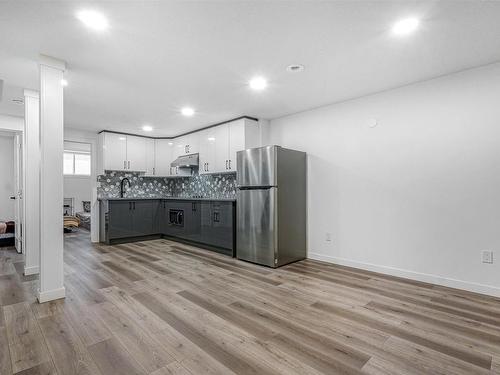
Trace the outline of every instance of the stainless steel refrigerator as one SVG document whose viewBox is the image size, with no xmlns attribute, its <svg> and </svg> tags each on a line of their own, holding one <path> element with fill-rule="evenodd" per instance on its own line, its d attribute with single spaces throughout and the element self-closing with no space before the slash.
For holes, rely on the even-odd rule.
<svg viewBox="0 0 500 375">
<path fill-rule="evenodd" d="M 306 153 L 283 148 L 279 146 L 267 146 L 258 148 L 248 149 L 237 153 L 237 203 L 236 234 L 237 240 L 236 255 L 238 259 L 272 267 L 276 267 L 306 258 Z"/>
</svg>

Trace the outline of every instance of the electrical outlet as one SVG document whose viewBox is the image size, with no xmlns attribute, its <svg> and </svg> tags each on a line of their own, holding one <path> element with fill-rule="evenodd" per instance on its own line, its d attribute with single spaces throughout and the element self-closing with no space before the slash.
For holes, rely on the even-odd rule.
<svg viewBox="0 0 500 375">
<path fill-rule="evenodd" d="M 325 240 L 326 242 L 330 242 L 332 241 L 331 234 L 332 233 L 327 232 L 325 235 Z"/>
<path fill-rule="evenodd" d="M 482 262 L 485 263 L 493 263 L 493 252 L 489 250 L 483 250 L 482 253 Z"/>
</svg>

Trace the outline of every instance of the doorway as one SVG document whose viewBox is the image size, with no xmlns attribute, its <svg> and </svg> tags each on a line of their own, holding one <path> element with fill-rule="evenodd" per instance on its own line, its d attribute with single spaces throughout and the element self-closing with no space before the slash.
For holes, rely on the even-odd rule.
<svg viewBox="0 0 500 375">
<path fill-rule="evenodd" d="M 22 253 L 23 249 L 22 233 L 23 229 L 23 211 L 22 190 L 23 184 L 22 159 L 22 135 L 20 132 L 0 129 L 0 247 L 14 247 L 18 253 Z"/>
</svg>

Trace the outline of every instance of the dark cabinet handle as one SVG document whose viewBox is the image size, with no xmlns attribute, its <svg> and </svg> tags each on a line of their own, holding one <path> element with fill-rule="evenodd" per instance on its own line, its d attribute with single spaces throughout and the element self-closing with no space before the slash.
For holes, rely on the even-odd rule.
<svg viewBox="0 0 500 375">
<path fill-rule="evenodd" d="M 133 208 L 135 211 L 136 206 L 135 208 L 135 202 L 133 202 Z"/>
<path fill-rule="evenodd" d="M 225 163 L 226 165 L 225 166 L 227 171 L 228 167 L 228 160 L 226 160 Z"/>
<path fill-rule="evenodd" d="M 229 169 L 231 169 L 231 158 L 229 161 Z"/>
<path fill-rule="evenodd" d="M 213 221 L 215 222 L 219 222 L 219 212 L 213 212 Z"/>
<path fill-rule="evenodd" d="M 132 202 L 129 202 L 129 210 L 133 209 L 132 208 Z"/>
</svg>

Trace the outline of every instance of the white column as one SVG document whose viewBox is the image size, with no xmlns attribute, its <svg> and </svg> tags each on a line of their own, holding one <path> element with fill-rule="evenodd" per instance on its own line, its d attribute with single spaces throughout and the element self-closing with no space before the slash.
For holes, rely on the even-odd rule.
<svg viewBox="0 0 500 375">
<path fill-rule="evenodd" d="M 40 217 L 39 204 L 40 200 L 39 193 L 40 188 L 39 181 L 40 156 L 39 137 L 39 96 L 38 92 L 30 90 L 24 90 L 25 113 L 23 139 L 24 168 L 23 177 L 24 175 L 23 185 L 24 213 L 23 211 L 24 223 L 23 233 L 24 271 L 24 275 L 39 274 L 40 236 Z"/>
<path fill-rule="evenodd" d="M 40 303 L 65 297 L 63 259 L 63 218 L 62 214 L 63 200 L 63 88 L 61 83 L 65 66 L 65 62 L 41 54 L 40 59 L 40 184 L 40 287 L 38 297 Z"/>
</svg>

